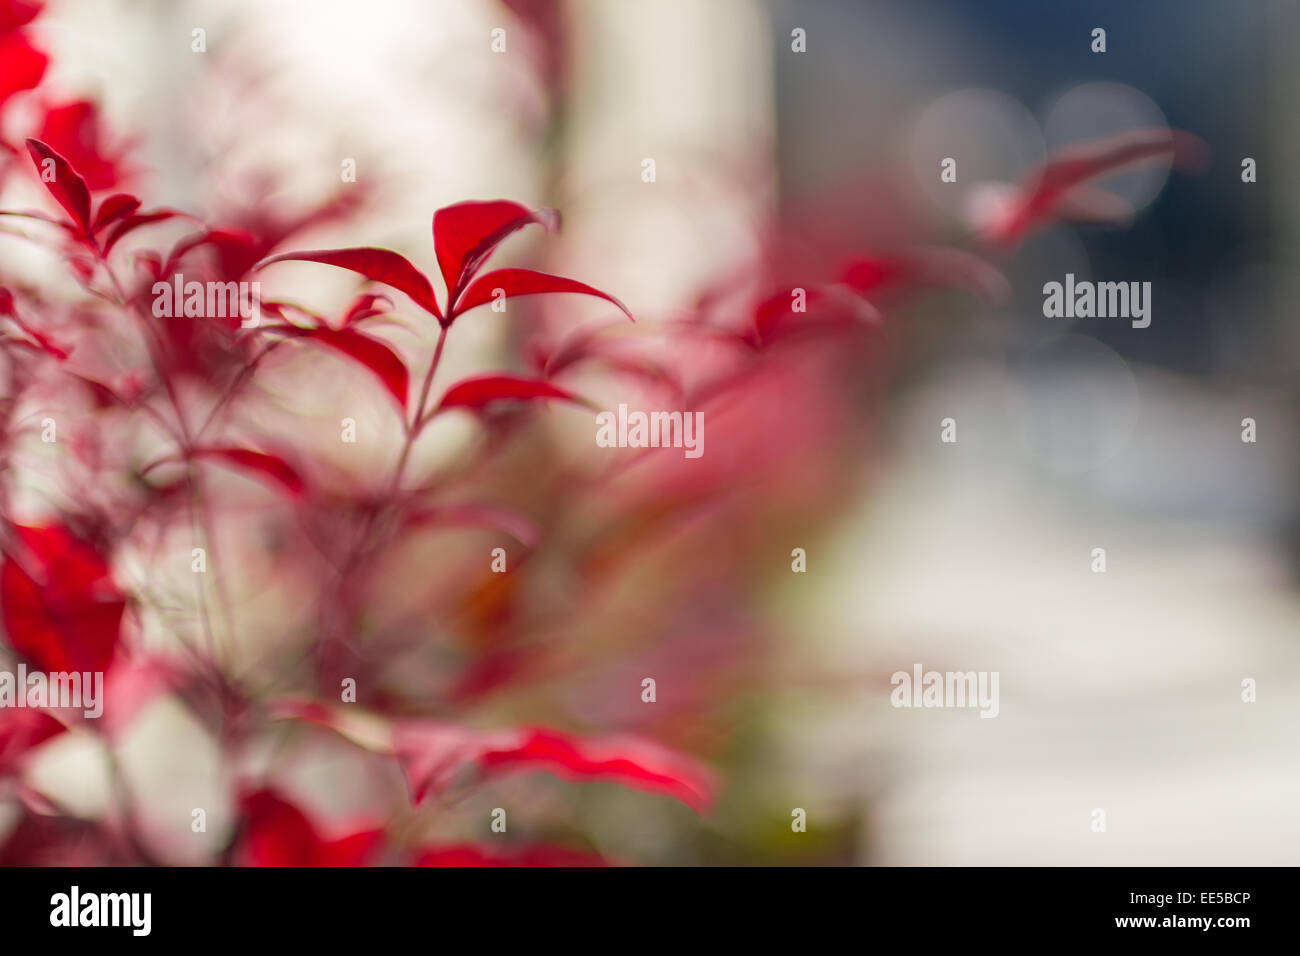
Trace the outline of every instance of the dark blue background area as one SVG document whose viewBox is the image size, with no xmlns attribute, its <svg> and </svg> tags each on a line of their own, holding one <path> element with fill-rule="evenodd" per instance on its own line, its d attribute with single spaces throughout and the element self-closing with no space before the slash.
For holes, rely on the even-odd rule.
<svg viewBox="0 0 1300 956">
<path fill-rule="evenodd" d="M 1048 92 L 1099 79 L 1131 85 L 1153 99 L 1173 126 L 1195 133 L 1209 145 L 1209 167 L 1196 175 L 1173 174 L 1161 194 L 1128 229 L 1074 226 L 1100 278 L 1153 281 L 1156 309 L 1164 279 L 1196 293 L 1249 263 L 1270 261 L 1274 250 L 1270 204 L 1276 201 L 1280 173 L 1265 166 L 1277 122 L 1296 111 L 1276 82 L 1274 61 L 1288 46 L 1277 42 L 1279 0 L 901 0 L 787 2 L 771 0 L 783 203 L 794 219 L 810 194 L 810 183 L 851 182 L 854 157 L 866 163 L 897 130 L 870 102 L 880 89 L 897 100 L 888 70 L 879 65 L 901 44 L 928 63 L 940 52 L 931 89 L 912 76 L 900 83 L 920 104 L 955 87 L 987 87 L 1013 96 L 1038 115 Z M 1214 374 L 1220 323 L 1194 294 L 1178 302 L 1177 316 L 1163 315 L 1140 335 L 1125 334 L 1117 322 L 1086 330 L 1122 354 L 1191 373 Z M 789 56 L 790 30 L 797 26 L 808 30 L 808 55 Z M 1247 155 L 1260 162 L 1259 183 L 1242 185 L 1239 163 Z M 1107 30 L 1107 53 L 1094 55 L 1089 46 L 1093 27 Z M 928 36 L 945 39 L 927 50 Z M 1300 41 L 1290 44 L 1291 55 L 1300 55 Z"/>
</svg>

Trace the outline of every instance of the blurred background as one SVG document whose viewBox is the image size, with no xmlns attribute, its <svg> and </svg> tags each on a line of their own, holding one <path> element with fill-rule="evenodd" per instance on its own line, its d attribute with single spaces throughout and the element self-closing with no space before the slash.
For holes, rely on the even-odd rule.
<svg viewBox="0 0 1300 956">
<path fill-rule="evenodd" d="M 1128 226 L 1054 224 L 997 262 L 1013 289 L 1004 305 L 943 291 L 890 310 L 870 361 L 851 351 L 800 359 L 706 419 L 707 452 L 732 497 L 687 495 L 680 463 L 616 486 L 600 500 L 543 497 L 544 480 L 493 480 L 491 487 L 551 530 L 566 561 L 536 556 L 503 628 L 562 649 L 536 680 L 474 710 L 510 722 L 558 713 L 593 730 L 633 729 L 698 754 L 725 776 L 720 805 L 703 819 L 648 796 L 511 781 L 421 824 L 448 838 L 513 794 L 529 831 L 577 839 L 611 857 L 645 864 L 1300 864 L 1300 489 L 1297 137 L 1297 7 L 1268 0 L 1061 4 L 990 0 L 660 0 L 652 5 L 589 0 L 222 0 L 59 0 L 40 23 L 56 89 L 99 101 L 109 128 L 134 141 L 140 194 L 221 222 L 264 206 L 305 210 L 338 190 L 340 162 L 354 158 L 365 201 L 346 223 L 312 227 L 292 247 L 387 246 L 432 269 L 431 211 L 460 199 L 501 197 L 562 210 L 561 236 L 523 239 L 505 256 L 575 277 L 621 297 L 651 339 L 731 287 L 825 281 L 845 256 L 929 244 L 969 245 L 990 185 L 1019 183 L 1062 146 L 1164 124 L 1204 139 L 1210 162 L 1195 175 L 1152 164 L 1104 182 L 1135 209 Z M 195 804 L 230 810 L 216 749 L 173 703 L 160 702 L 135 721 L 123 751 L 159 845 Z M 439 381 L 521 364 L 531 329 L 568 330 L 609 310 L 567 299 L 460 325 Z M 257 423 L 331 455 L 340 412 L 382 423 L 338 366 L 301 362 L 271 371 L 281 396 L 317 394 Z M 388 798 L 383 769 L 358 776 L 341 742 L 299 742 L 288 784 L 322 818 L 376 810 Z M 889 675 L 925 669 L 1000 672 L 1000 714 L 891 708 Z M 1152 323 L 1042 317 L 1042 285 L 1077 278 L 1152 283 Z M 108 798 L 76 741 L 49 745 L 33 777 L 91 817 Z M 297 627 L 292 589 L 270 599 L 231 571 L 247 648 Z M 311 266 L 287 266 L 265 279 L 269 292 L 336 309 L 354 277 Z M 545 461 L 584 462 L 593 455 L 585 416 L 556 411 L 543 422 Z M 396 577 L 373 626 L 423 630 L 423 577 Z M 416 464 L 430 470 L 470 445 L 471 425 L 433 434 Z M 659 357 L 691 374 L 713 361 L 697 344 L 666 341 Z M 635 693 L 643 673 L 660 675 L 661 709 L 648 719 Z M 216 824 L 210 844 L 159 851 L 181 862 L 207 861 L 223 839 Z M 630 393 L 625 382 L 582 379 L 609 408 Z M 6 265 L 40 271 L 40 258 L 1 238 Z M 411 558 L 429 576 L 462 553 L 451 547 Z M 221 529 L 228 555 L 254 546 L 234 522 Z M 406 355 L 427 353 L 430 337 L 393 338 Z M 571 584 L 597 554 L 603 584 Z M 145 559 L 122 573 L 159 584 Z M 940 182 L 943 158 L 957 158 L 958 182 Z M 333 461 L 362 482 L 373 464 Z M 790 832 L 792 809 L 807 810 L 807 833 Z M 807 550 L 807 572 L 791 572 L 791 549 Z M 940 442 L 941 420 L 957 421 L 957 442 Z M 1242 183 L 1243 158 L 1257 161 L 1258 182 Z M 1257 421 L 1258 442 L 1240 441 L 1245 417 Z M 1095 27 L 1106 29 L 1106 53 L 1091 52 Z M 1242 702 L 1242 680 L 1257 682 L 1257 702 Z M 1096 547 L 1106 548 L 1107 572 L 1091 571 Z M 207 52 L 191 51 L 193 29 L 205 30 Z M 244 554 L 248 577 L 270 564 Z"/>
</svg>

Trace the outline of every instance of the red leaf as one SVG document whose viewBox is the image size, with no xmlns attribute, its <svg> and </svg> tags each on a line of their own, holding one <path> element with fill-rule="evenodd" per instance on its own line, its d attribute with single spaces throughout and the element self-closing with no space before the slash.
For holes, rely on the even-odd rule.
<svg viewBox="0 0 1300 956">
<path fill-rule="evenodd" d="M 294 332 L 296 336 L 310 339 L 337 351 L 363 365 L 377 376 L 403 409 L 406 405 L 409 387 L 409 372 L 402 360 L 393 349 L 383 342 L 356 330 L 347 328 L 336 330 L 322 327 Z"/>
<path fill-rule="evenodd" d="M 36 17 L 43 7 L 43 3 L 38 0 L 0 0 L 0 33 L 6 33 L 24 25 Z"/>
<path fill-rule="evenodd" d="M 343 316 L 340 324 L 345 327 L 368 318 L 374 317 L 392 309 L 392 302 L 385 295 L 367 293 L 359 296 L 355 299 Z"/>
<path fill-rule="evenodd" d="M 1069 147 L 1050 159 L 1025 185 L 1008 213 L 988 230 L 988 238 L 997 243 L 1015 243 L 1036 226 L 1056 215 L 1072 190 L 1088 180 L 1112 173 L 1128 166 L 1169 156 L 1177 167 L 1198 163 L 1204 151 L 1204 143 L 1196 137 L 1181 131 L 1161 128 L 1124 133 L 1104 140 Z"/>
<path fill-rule="evenodd" d="M 417 851 L 411 865 L 422 867 L 603 867 L 611 865 L 599 855 L 548 844 L 531 845 L 522 848 L 503 851 L 467 844 L 427 846 Z"/>
<path fill-rule="evenodd" d="M 44 186 L 69 215 L 84 235 L 88 231 L 90 220 L 90 195 L 86 183 L 63 157 L 45 144 L 30 138 L 25 142 Z M 46 180 L 46 162 L 53 162 L 53 179 Z"/>
<path fill-rule="evenodd" d="M 8 289 L 0 286 L 0 316 L 9 318 L 29 337 L 34 341 L 39 349 L 61 361 L 67 359 L 70 353 L 68 349 L 61 346 L 38 330 L 33 328 L 26 323 L 17 312 L 12 294 Z"/>
<path fill-rule="evenodd" d="M 464 380 L 452 386 L 441 399 L 438 409 L 460 408 L 479 409 L 495 401 L 513 400 L 526 401 L 544 399 L 556 399 L 585 404 L 579 397 L 544 380 L 523 378 L 511 375 L 489 375 Z"/>
<path fill-rule="evenodd" d="M 755 309 L 754 320 L 754 329 L 760 344 L 769 341 L 777 331 L 795 316 L 803 316 L 809 313 L 794 313 L 794 296 L 796 289 L 791 288 L 776 293 L 760 302 Z M 806 309 L 815 311 L 824 301 L 826 297 L 823 291 L 814 287 L 804 288 L 803 304 Z"/>
<path fill-rule="evenodd" d="M 88 387 L 96 409 L 101 410 L 114 407 L 125 407 L 130 403 L 115 392 L 112 388 L 98 381 L 82 376 L 73 374 L 72 377 Z"/>
<path fill-rule="evenodd" d="M 305 483 L 299 474 L 281 457 L 261 452 L 246 449 L 229 447 L 205 447 L 192 450 L 192 458 L 210 459 L 238 468 L 254 472 L 270 479 L 295 497 L 301 496 L 305 490 Z"/>
<path fill-rule="evenodd" d="M 578 738 L 540 727 L 484 734 L 452 725 L 419 721 L 400 721 L 393 727 L 393 752 L 402 767 L 415 804 L 445 789 L 470 767 L 484 779 L 528 772 L 548 772 L 568 780 L 606 780 L 647 792 L 674 796 L 700 813 L 712 802 L 715 786 L 712 772 L 695 760 L 641 738 L 622 736 Z"/>
<path fill-rule="evenodd" d="M 15 771 L 24 755 L 49 739 L 63 732 L 67 727 L 45 710 L 25 708 L 0 709 L 0 778 Z M 20 694 L 26 690 L 20 689 Z"/>
<path fill-rule="evenodd" d="M 92 191 L 111 189 L 127 174 L 122 168 L 123 148 L 111 149 L 105 144 L 101 129 L 102 124 L 98 105 L 88 99 L 47 106 L 44 110 L 42 122 L 37 138 L 59 152 L 76 168 Z"/>
<path fill-rule="evenodd" d="M 128 194 L 120 193 L 108 197 L 100 204 L 91 229 L 92 233 L 97 233 L 108 225 L 133 213 L 140 207 L 141 201 L 137 198 Z"/>
<path fill-rule="evenodd" d="M 36 87 L 41 81 L 49 62 L 47 55 L 31 46 L 22 33 L 13 32 L 0 35 L 0 107 L 16 93 Z"/>
<path fill-rule="evenodd" d="M 293 252 L 270 257 L 253 266 L 256 271 L 276 262 L 287 261 L 306 261 L 332 265 L 358 273 L 373 281 L 379 282 L 405 293 L 416 303 L 442 321 L 442 315 L 427 277 L 401 255 L 389 250 L 374 248 L 347 248 L 349 249 Z"/>
<path fill-rule="evenodd" d="M 310 820 L 300 809 L 270 789 L 261 789 L 244 795 L 240 801 L 244 817 L 244 827 L 240 847 L 240 862 L 245 865 L 269 867 L 289 866 L 306 867 L 364 865 L 379 846 L 383 836 L 383 830 L 364 829 L 333 840 L 324 839 Z"/>
<path fill-rule="evenodd" d="M 14 539 L 4 553 L 4 562 L 0 570 L 0 613 L 10 646 L 46 672 L 107 671 L 116 653 L 125 600 L 112 582 L 107 562 L 92 546 L 74 537 L 65 527 L 13 527 Z"/>
<path fill-rule="evenodd" d="M 319 326 L 326 326 L 326 319 L 322 315 L 295 303 L 280 301 L 262 300 L 259 304 L 261 311 L 282 321 L 283 327 L 272 325 L 261 326 L 264 330 L 290 333 L 307 331 L 306 327 L 300 326 L 290 320 L 285 312 L 295 312 L 304 320 L 313 322 Z"/>
<path fill-rule="evenodd" d="M 119 241 L 139 228 L 180 216 L 185 214 L 172 210 L 164 209 L 143 213 L 137 213 L 131 214 L 116 222 L 108 236 L 103 249 L 103 253 L 106 257 Z"/>
<path fill-rule="evenodd" d="M 433 217 L 433 232 L 437 259 L 448 291 L 448 315 L 454 311 L 461 292 L 498 244 L 512 233 L 531 223 L 538 223 L 551 230 L 558 224 L 557 214 L 549 208 L 535 211 L 515 202 L 497 200 L 463 202 L 438 210 Z"/>
<path fill-rule="evenodd" d="M 182 258 L 196 248 L 208 247 L 213 250 L 219 275 L 225 281 L 241 280 L 254 266 L 261 254 L 262 246 L 257 236 L 244 230 L 223 228 L 207 228 L 202 231 L 184 237 L 175 244 L 162 271 L 171 273 Z"/>
<path fill-rule="evenodd" d="M 959 249 L 930 247 L 911 250 L 888 257 L 858 256 L 847 261 L 841 268 L 840 281 L 862 295 L 872 295 L 893 286 L 950 287 L 965 289 L 992 303 L 1004 302 L 1010 295 L 1010 286 L 1002 273 L 981 257 Z"/>
<path fill-rule="evenodd" d="M 473 308 L 493 301 L 497 290 L 501 290 L 506 298 L 547 293 L 573 293 L 593 296 L 609 302 L 622 311 L 631 320 L 635 321 L 626 306 L 614 297 L 583 283 L 570 279 L 525 269 L 510 268 L 493 271 L 482 275 L 466 288 L 452 313 L 452 318 Z"/>
</svg>

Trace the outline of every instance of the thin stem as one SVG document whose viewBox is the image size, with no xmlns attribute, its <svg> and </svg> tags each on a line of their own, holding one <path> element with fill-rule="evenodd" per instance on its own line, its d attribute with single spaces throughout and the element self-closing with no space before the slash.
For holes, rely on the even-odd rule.
<svg viewBox="0 0 1300 956">
<path fill-rule="evenodd" d="M 432 384 L 442 356 L 449 327 L 443 324 L 440 330 L 432 360 L 423 381 L 419 397 L 410 423 L 404 422 L 406 434 L 402 449 L 389 486 L 389 498 L 393 497 L 399 491 L 402 477 L 414 444 L 427 422 L 425 410 Z"/>
<path fill-rule="evenodd" d="M 414 445 L 426 423 L 425 408 L 444 350 L 449 327 L 442 325 L 440 329 L 434 353 L 427 371 L 410 422 L 403 416 L 404 440 L 388 488 L 386 501 L 391 501 L 398 495 L 405 469 Z M 345 586 L 352 572 L 360 563 L 365 553 L 365 546 L 373 531 L 383 509 L 379 506 L 372 508 L 357 530 L 357 536 L 337 570 L 338 584 L 334 591 L 334 600 L 321 604 L 321 629 L 324 634 L 322 644 L 328 635 L 328 613 L 330 609 L 343 610 L 346 590 Z"/>
<path fill-rule="evenodd" d="M 195 433 L 194 440 L 199 442 L 203 435 L 216 419 L 221 410 L 234 398 L 247 379 L 251 377 L 263 359 L 282 342 L 276 341 L 268 345 L 240 370 L 230 387 L 218 400 Z"/>
<path fill-rule="evenodd" d="M 191 536 L 201 541 L 206 553 L 212 552 L 214 575 L 218 577 L 216 569 L 216 556 L 211 535 L 207 533 L 206 511 L 201 500 L 201 490 L 192 461 L 194 443 L 179 396 L 160 358 L 163 339 L 143 312 L 134 306 L 108 260 L 96 244 L 95 250 L 118 297 L 120 307 L 139 321 L 146 340 L 146 347 L 156 376 L 166 392 L 178 425 L 183 456 L 187 463 L 187 482 L 189 493 L 189 516 Z M 203 578 L 197 578 L 196 583 L 198 609 L 211 671 L 222 700 L 222 720 L 226 715 L 226 683 L 217 655 L 217 646 Z M 231 614 L 224 588 L 217 587 L 222 603 L 227 632 L 231 634 Z"/>
</svg>

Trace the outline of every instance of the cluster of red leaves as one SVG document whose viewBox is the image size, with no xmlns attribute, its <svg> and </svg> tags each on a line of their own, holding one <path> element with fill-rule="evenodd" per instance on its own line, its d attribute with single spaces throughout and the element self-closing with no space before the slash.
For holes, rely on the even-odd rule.
<svg viewBox="0 0 1300 956">
<path fill-rule="evenodd" d="M 534 726 L 483 730 L 444 717 L 410 716 L 413 702 L 376 690 L 362 701 L 382 732 L 354 733 L 347 705 L 332 705 L 342 675 L 370 688 L 376 665 L 355 655 L 350 639 L 365 617 L 358 582 L 370 560 L 405 535 L 459 526 L 505 531 L 531 550 L 542 550 L 581 497 L 568 479 L 538 493 L 547 528 L 501 504 L 443 500 L 403 482 L 409 453 L 436 415 L 468 410 L 492 427 L 547 400 L 591 405 L 561 379 L 594 364 L 662 388 L 681 409 L 708 407 L 725 422 L 730 410 L 781 398 L 766 414 L 768 427 L 792 436 L 810 431 L 796 397 L 809 383 L 791 377 L 789 355 L 810 341 L 833 352 L 876 331 L 895 298 L 930 287 L 958 287 L 995 301 L 1007 295 L 1005 280 L 985 258 L 969 251 L 925 248 L 849 260 L 831 282 L 772 290 L 750 302 L 739 325 L 716 321 L 710 310 L 664 328 L 698 357 L 682 364 L 629 348 L 608 322 L 530 345 L 531 376 L 502 370 L 455 382 L 435 401 L 431 390 L 449 332 L 464 314 L 495 301 L 546 294 L 579 294 L 605 302 L 633 318 L 614 296 L 573 279 L 524 268 L 483 269 L 501 242 L 532 223 L 553 231 L 557 215 L 508 201 L 464 202 L 436 211 L 432 226 L 434 254 L 445 293 L 440 300 L 428 275 L 395 251 L 370 247 L 274 253 L 296 232 L 339 213 L 333 205 L 296 219 L 270 218 L 237 226 L 202 224 L 167 248 L 123 248 L 147 228 L 198 221 L 176 209 L 145 209 L 139 197 L 114 190 L 123 176 L 123 153 L 106 148 L 91 103 L 46 107 L 40 136 L 26 140 L 26 154 L 59 213 L 5 211 L 51 231 L 39 240 L 60 252 L 87 302 L 56 307 L 36 290 L 0 286 L 0 356 L 7 362 L 12 393 L 0 403 L 0 460 L 5 462 L 23 427 L 14 417 L 19 397 L 53 368 L 88 399 L 92 412 L 150 422 L 168 441 L 168 451 L 127 474 L 135 503 L 126 516 L 103 507 L 90 495 L 57 519 L 33 526 L 0 512 L 0 618 L 9 650 L 44 671 L 104 671 L 111 689 L 102 727 L 87 727 L 112 739 L 150 698 L 173 692 L 218 728 L 225 747 L 237 748 L 282 721 L 339 734 L 373 758 L 392 761 L 405 778 L 412 807 L 434 803 L 504 776 L 542 772 L 570 781 L 601 781 L 673 798 L 704 814 L 718 795 L 718 777 L 703 762 L 635 733 L 591 734 Z M 206 464 L 234 470 L 276 489 L 307 524 L 343 520 L 353 533 L 330 538 L 341 587 L 322 586 L 322 630 L 314 643 L 318 683 L 308 698 L 258 695 L 222 668 L 210 651 L 176 659 L 151 657 L 133 645 L 128 597 L 114 580 L 114 559 L 143 515 L 183 515 L 204 497 Z M 383 494 L 341 502 L 287 453 L 213 437 L 271 354 L 288 345 L 325 350 L 361 367 L 396 405 L 405 442 Z M 383 821 L 354 822 L 329 835 L 270 781 L 236 782 L 238 816 L 227 859 L 255 865 L 353 865 L 386 860 L 428 865 L 596 865 L 603 861 L 585 850 L 542 844 L 499 850 L 468 844 L 393 844 Z M 150 311 L 152 287 L 176 274 L 237 282 L 285 260 L 332 265 L 406 297 L 436 323 L 438 341 L 417 391 L 406 359 L 371 328 L 395 308 L 387 294 L 365 287 L 333 319 L 286 300 L 260 304 L 269 321 L 245 330 L 236 317 L 179 316 L 160 322 Z M 651 470 L 645 487 L 612 493 L 607 528 L 587 546 L 580 571 L 593 581 L 608 576 L 625 543 L 713 505 L 726 491 L 773 464 L 782 443 L 751 434 L 691 472 Z M 464 705 L 563 670 L 565 657 L 533 640 L 514 574 L 470 582 L 458 611 L 478 636 L 471 664 L 444 696 L 448 705 Z M 984 237 L 999 247 L 1013 246 L 1032 229 L 1088 204 L 1091 180 L 1135 162 L 1187 154 L 1191 139 L 1158 130 L 1054 159 L 1029 183 Z M 25 761 L 77 717 L 22 709 L 0 712 L 0 782 L 12 784 L 30 813 L 0 849 L 0 861 L 31 863 L 64 839 L 86 848 L 84 824 L 65 820 L 20 782 Z M 40 83 L 47 61 L 26 33 L 40 4 L 0 0 L 0 104 Z M 72 362 L 78 337 L 108 312 L 136 331 L 141 367 L 109 375 Z M 120 831 L 96 836 L 99 862 L 150 860 L 126 813 Z M 719 627 L 671 652 L 725 656 L 744 646 Z M 206 400 L 205 416 L 180 397 L 181 385 Z M 50 319 L 61 312 L 72 344 L 62 345 Z M 684 674 L 680 700 L 693 693 Z"/>
<path fill-rule="evenodd" d="M 0 110 L 15 94 L 33 89 L 41 82 L 49 62 L 48 56 L 33 45 L 26 27 L 40 12 L 42 3 L 25 0 L 5 0 L 0 6 Z"/>
<path fill-rule="evenodd" d="M 93 190 L 113 189 L 129 178 L 131 172 L 125 163 L 126 144 L 111 146 L 105 141 L 103 126 L 97 105 L 91 101 L 79 99 L 60 101 L 45 99 L 40 105 L 40 123 L 29 132 L 75 165 Z M 33 41 L 31 26 L 45 6 L 40 0 L 0 0 L 0 183 L 21 149 L 6 140 L 4 133 L 6 106 L 19 94 L 36 90 L 46 77 L 50 57 Z"/>
</svg>

